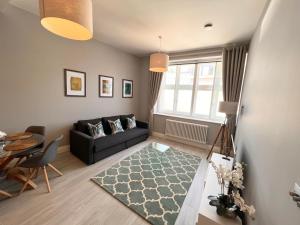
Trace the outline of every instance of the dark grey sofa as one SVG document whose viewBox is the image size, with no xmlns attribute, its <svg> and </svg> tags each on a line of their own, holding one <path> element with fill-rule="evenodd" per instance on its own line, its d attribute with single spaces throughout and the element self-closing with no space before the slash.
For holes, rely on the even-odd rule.
<svg viewBox="0 0 300 225">
<path fill-rule="evenodd" d="M 80 159 L 84 162 L 89 165 L 94 163 L 104 158 L 123 150 L 132 146 L 138 143 L 146 140 L 149 136 L 149 131 L 148 124 L 140 121 L 136 121 L 137 127 L 132 129 L 126 129 L 127 125 L 127 117 L 132 117 L 133 113 L 129 115 L 124 115 L 108 117 L 99 118 L 88 120 L 80 120 L 74 124 L 73 129 L 70 130 L 70 149 L 71 153 Z M 87 123 L 96 124 L 100 122 L 102 120 L 103 127 L 105 132 L 107 136 L 95 139 L 89 134 Z M 115 120 L 120 118 L 123 129 L 124 127 L 124 132 L 113 134 L 109 125 L 108 120 Z"/>
</svg>

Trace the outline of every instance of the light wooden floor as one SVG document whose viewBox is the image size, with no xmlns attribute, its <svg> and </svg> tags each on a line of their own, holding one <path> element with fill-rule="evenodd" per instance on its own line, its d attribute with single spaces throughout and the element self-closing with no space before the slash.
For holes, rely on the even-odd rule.
<svg viewBox="0 0 300 225">
<path fill-rule="evenodd" d="M 195 225 L 201 197 L 203 182 L 207 165 L 204 159 L 207 153 L 204 150 L 170 141 L 154 138 L 149 138 L 148 140 L 105 159 L 91 166 L 87 166 L 68 152 L 60 153 L 54 165 L 64 173 L 64 176 L 58 177 L 49 170 L 50 184 L 52 188 L 51 194 L 47 193 L 47 188 L 41 177 L 36 181 L 38 185 L 37 190 L 33 190 L 27 191 L 21 195 L 7 200 L 0 201 L 0 225 L 139 225 L 148 224 L 147 222 L 91 181 L 89 179 L 107 168 L 153 141 L 167 144 L 179 150 L 191 153 L 202 157 L 203 159 L 187 196 L 176 223 L 178 225 Z"/>
</svg>

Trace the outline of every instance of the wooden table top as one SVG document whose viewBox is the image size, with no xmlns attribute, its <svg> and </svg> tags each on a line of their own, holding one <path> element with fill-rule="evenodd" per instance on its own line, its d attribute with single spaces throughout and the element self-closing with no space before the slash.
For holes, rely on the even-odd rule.
<svg viewBox="0 0 300 225">
<path fill-rule="evenodd" d="M 6 141 L 4 146 L 3 149 L 0 149 L 0 158 L 8 157 L 8 156 L 12 157 L 12 156 L 36 147 L 43 143 L 45 139 L 44 136 L 37 134 L 31 134 L 31 136 L 30 137 L 26 139 L 22 139 L 14 141 Z"/>
<path fill-rule="evenodd" d="M 11 135 L 9 135 L 5 137 L 5 141 L 13 141 L 27 139 L 31 137 L 32 137 L 33 134 L 29 132 L 19 132 Z"/>
</svg>

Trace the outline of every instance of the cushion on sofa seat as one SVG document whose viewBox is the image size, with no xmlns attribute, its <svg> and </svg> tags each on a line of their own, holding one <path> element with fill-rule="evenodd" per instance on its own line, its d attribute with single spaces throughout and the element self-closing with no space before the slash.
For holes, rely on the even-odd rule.
<svg viewBox="0 0 300 225">
<path fill-rule="evenodd" d="M 121 115 L 120 118 L 122 125 L 122 126 L 124 130 L 127 129 L 127 118 L 131 118 L 134 117 L 134 114 L 129 114 L 127 115 Z"/>
<path fill-rule="evenodd" d="M 104 137 L 98 138 L 94 140 L 95 150 L 95 152 L 98 152 L 103 150 L 114 146 L 125 142 L 126 141 L 125 137 L 127 136 L 123 135 L 126 133 L 124 132 L 120 133 L 119 133 L 112 135 L 108 135 Z"/>
<path fill-rule="evenodd" d="M 95 148 L 95 152 L 98 152 L 105 149 L 125 142 L 140 136 L 147 135 L 149 131 L 147 130 L 149 129 L 136 128 L 132 128 L 134 129 L 130 129 L 123 132 L 112 135 L 109 135 L 104 137 L 98 138 L 94 140 Z"/>
<path fill-rule="evenodd" d="M 120 116 L 113 116 L 109 117 L 103 117 L 102 119 L 102 123 L 104 130 L 104 132 L 108 135 L 112 134 L 112 131 L 109 124 L 108 120 L 113 121 L 118 120 L 116 119 L 120 119 Z"/>
<path fill-rule="evenodd" d="M 76 127 L 78 131 L 82 132 L 88 135 L 90 135 L 90 133 L 88 127 L 88 123 L 93 124 L 93 125 L 98 124 L 101 120 L 101 118 L 95 118 L 97 119 L 83 120 L 79 120 L 77 123 L 77 127 Z"/>
<path fill-rule="evenodd" d="M 133 139 L 140 136 L 145 135 L 149 133 L 148 129 L 138 128 L 131 128 L 133 129 L 128 129 L 124 132 L 126 135 L 126 141 Z"/>
</svg>

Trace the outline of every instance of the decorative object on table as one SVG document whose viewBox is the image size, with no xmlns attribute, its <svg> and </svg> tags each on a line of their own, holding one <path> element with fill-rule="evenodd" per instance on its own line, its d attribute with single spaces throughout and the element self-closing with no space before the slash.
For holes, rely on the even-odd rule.
<svg viewBox="0 0 300 225">
<path fill-rule="evenodd" d="M 208 160 L 219 138 L 221 138 L 220 149 L 220 153 L 229 156 L 232 148 L 231 145 L 231 143 L 227 140 L 230 140 L 231 135 L 227 127 L 227 125 L 230 121 L 231 119 L 235 118 L 234 115 L 236 115 L 237 111 L 238 103 L 236 102 L 220 102 L 219 105 L 219 109 L 218 111 L 222 113 L 225 113 L 227 116 L 224 121 L 220 128 L 218 133 L 215 139 L 207 157 Z"/>
<path fill-rule="evenodd" d="M 86 97 L 86 73 L 84 72 L 66 69 L 64 69 L 64 73 L 65 91 L 65 96 L 76 97 Z"/>
<path fill-rule="evenodd" d="M 3 153 L 2 151 L 5 145 L 5 139 L 7 135 L 5 132 L 0 131 L 0 154 Z"/>
<path fill-rule="evenodd" d="M 152 224 L 166 224 L 171 225 L 175 224 L 176 220 L 193 180 L 202 158 L 176 150 L 171 147 L 152 143 L 135 153 L 122 160 L 116 164 L 92 178 L 92 180 L 115 198 Z"/>
<path fill-rule="evenodd" d="M 99 97 L 113 97 L 114 85 L 114 78 L 109 76 L 99 75 Z"/>
<path fill-rule="evenodd" d="M 213 206 L 217 207 L 217 214 L 224 217 L 235 218 L 236 216 L 240 217 L 243 222 L 244 220 L 244 213 L 248 213 L 251 218 L 254 218 L 255 210 L 254 205 L 248 206 L 245 201 L 241 196 L 239 192 L 245 188 L 243 185 L 243 172 L 245 165 L 236 162 L 233 169 L 228 169 L 221 165 L 217 166 L 214 162 L 210 161 L 211 164 L 217 174 L 218 182 L 220 186 L 220 194 L 217 196 L 209 196 L 210 201 L 209 204 Z M 225 193 L 225 188 L 230 188 L 230 192 Z"/>
<path fill-rule="evenodd" d="M 132 98 L 133 96 L 133 82 L 134 81 L 130 80 L 123 79 L 122 82 L 122 97 L 125 98 Z"/>
<path fill-rule="evenodd" d="M 0 131 L 0 140 L 3 140 L 7 135 L 5 132 Z"/>
<path fill-rule="evenodd" d="M 160 45 L 159 52 L 151 54 L 150 57 L 150 65 L 149 70 L 153 72 L 165 72 L 168 70 L 169 62 L 169 56 L 165 53 L 161 52 L 162 38 L 162 36 L 158 36 L 160 43 Z"/>
<path fill-rule="evenodd" d="M 289 194 L 292 198 L 294 202 L 295 201 L 297 205 L 297 207 L 299 207 L 300 209 L 300 187 L 298 183 L 296 181 L 291 188 L 289 192 Z"/>
<path fill-rule="evenodd" d="M 62 0 L 39 0 L 40 9 L 41 25 L 46 29 L 51 32 L 59 36 L 70 39 L 74 40 L 78 40 L 82 41 L 91 39 L 93 36 L 93 21 L 92 0 Z"/>
<path fill-rule="evenodd" d="M 32 133 L 30 132 L 20 132 L 6 136 L 5 140 L 8 141 L 13 141 L 26 139 L 32 137 Z"/>
</svg>

